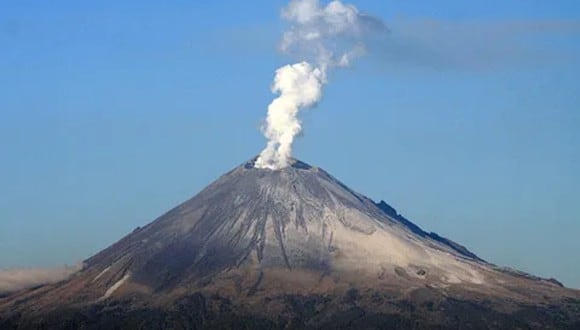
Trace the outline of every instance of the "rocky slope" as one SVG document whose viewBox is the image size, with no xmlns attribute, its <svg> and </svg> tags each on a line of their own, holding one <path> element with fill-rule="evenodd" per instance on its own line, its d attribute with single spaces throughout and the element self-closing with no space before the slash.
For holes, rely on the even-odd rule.
<svg viewBox="0 0 580 330">
<path fill-rule="evenodd" d="M 377 203 L 353 191 L 323 170 L 296 160 L 291 167 L 277 171 L 254 168 L 252 160 L 224 175 L 194 197 L 142 228 L 138 228 L 115 244 L 85 261 L 83 269 L 66 281 L 21 292 L 0 299 L 0 328 L 111 328 L 218 328 L 229 327 L 244 328 L 367 327 L 422 328 L 474 327 L 489 328 L 580 328 L 580 292 L 561 287 L 557 282 L 499 268 L 482 260 L 462 246 L 436 234 L 423 231 L 384 202 Z"/>
</svg>

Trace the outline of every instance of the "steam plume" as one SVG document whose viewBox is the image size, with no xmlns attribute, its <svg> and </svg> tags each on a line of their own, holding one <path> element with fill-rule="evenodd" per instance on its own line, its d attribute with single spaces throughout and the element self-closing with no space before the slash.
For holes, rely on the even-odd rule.
<svg viewBox="0 0 580 330">
<path fill-rule="evenodd" d="M 255 166 L 259 168 L 280 169 L 289 165 L 294 138 L 302 131 L 302 124 L 298 116 L 300 111 L 314 106 L 321 100 L 323 87 L 327 82 L 327 73 L 331 68 L 348 66 L 352 60 L 365 53 L 365 39 L 370 33 L 385 30 L 384 24 L 379 20 L 359 12 L 356 7 L 337 1 L 333 1 L 322 7 L 318 0 L 293 0 L 282 12 L 282 18 L 290 23 L 289 29 L 284 33 L 280 47 L 281 51 L 298 59 L 298 63 L 284 66 L 276 70 L 272 91 L 280 95 L 269 104 L 267 116 L 262 131 L 268 140 L 267 145 L 256 161 Z"/>
</svg>

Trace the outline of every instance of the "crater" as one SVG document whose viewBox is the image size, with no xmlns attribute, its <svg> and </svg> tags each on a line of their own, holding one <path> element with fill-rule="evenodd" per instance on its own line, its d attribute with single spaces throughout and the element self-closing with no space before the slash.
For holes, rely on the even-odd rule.
<svg viewBox="0 0 580 330">
<path fill-rule="evenodd" d="M 313 167 L 310 165 L 306 163 L 296 159 L 291 159 L 290 161 L 291 163 L 289 167 L 300 170 L 305 170 L 307 171 L 312 169 Z M 243 167 L 246 169 L 254 169 L 255 167 L 255 163 L 257 160 L 258 156 L 257 156 L 245 163 Z"/>
</svg>

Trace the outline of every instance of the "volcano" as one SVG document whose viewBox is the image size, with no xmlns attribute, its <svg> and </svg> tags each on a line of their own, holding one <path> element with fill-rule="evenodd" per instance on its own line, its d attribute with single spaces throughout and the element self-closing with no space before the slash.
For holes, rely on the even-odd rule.
<svg viewBox="0 0 580 330">
<path fill-rule="evenodd" d="M 415 328 L 533 328 L 580 329 L 580 292 L 563 287 L 559 282 L 496 266 L 483 260 L 463 246 L 439 235 L 422 230 L 383 201 L 377 203 L 349 188 L 322 169 L 294 159 L 291 166 L 280 170 L 258 169 L 254 167 L 255 159 L 244 163 L 221 177 L 192 198 L 85 261 L 82 269 L 64 281 L 21 291 L 0 299 L 0 328 L 252 328 Z"/>
</svg>

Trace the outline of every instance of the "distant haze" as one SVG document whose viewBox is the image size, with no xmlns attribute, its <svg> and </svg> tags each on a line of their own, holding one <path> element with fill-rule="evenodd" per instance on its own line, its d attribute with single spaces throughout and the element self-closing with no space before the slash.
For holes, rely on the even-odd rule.
<svg viewBox="0 0 580 330">
<path fill-rule="evenodd" d="M 0 270 L 0 294 L 7 293 L 50 283 L 55 283 L 66 279 L 76 272 L 82 269 L 82 264 L 78 264 L 73 266 L 66 266 L 51 268 L 27 268 L 4 270 Z"/>
</svg>

